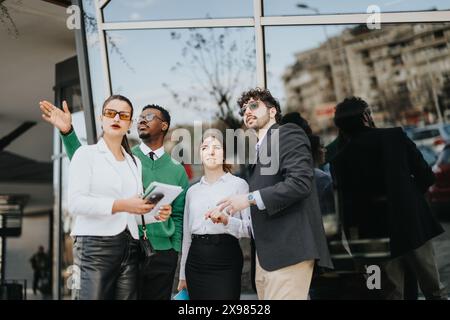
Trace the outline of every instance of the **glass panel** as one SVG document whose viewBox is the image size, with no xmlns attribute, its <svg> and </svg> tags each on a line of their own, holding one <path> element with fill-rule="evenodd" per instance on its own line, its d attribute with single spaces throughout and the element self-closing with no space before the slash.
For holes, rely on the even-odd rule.
<svg viewBox="0 0 450 320">
<path fill-rule="evenodd" d="M 268 87 L 279 97 L 286 110 L 302 111 L 314 127 L 312 128 L 324 134 L 324 142 L 329 142 L 335 135 L 332 119 L 335 104 L 346 96 L 356 95 L 366 99 L 373 108 L 375 119 L 379 126 L 405 125 L 422 127 L 439 122 L 439 113 L 444 114 L 450 109 L 450 101 L 448 91 L 450 68 L 450 49 L 448 44 L 450 39 L 450 24 L 427 24 L 383 25 L 380 30 L 369 30 L 364 26 L 313 26 L 291 27 L 269 27 L 265 28 L 266 44 Z M 291 41 L 287 39 L 300 39 L 303 41 Z"/>
<path fill-rule="evenodd" d="M 367 101 L 371 107 L 374 120 L 378 127 L 408 126 L 406 131 L 413 135 L 415 128 L 435 129 L 440 121 L 440 114 L 445 115 L 450 109 L 450 95 L 448 90 L 450 69 L 450 23 L 382 25 L 381 30 L 369 30 L 363 25 L 272 27 L 265 27 L 268 87 L 284 106 L 284 112 L 298 111 L 311 124 L 313 132 L 321 137 L 326 145 L 334 140 L 337 134 L 333 119 L 335 105 L 347 96 L 356 95 Z M 446 253 L 450 242 L 448 236 L 449 225 L 443 218 L 441 222 L 447 233 L 433 240 L 441 281 L 447 286 L 450 282 L 450 259 Z M 330 249 L 334 257 L 337 274 L 346 270 L 346 262 L 337 256 L 346 254 L 338 234 L 338 238 L 329 238 Z M 435 162 L 437 152 L 442 146 L 434 137 L 429 145 L 420 147 L 430 164 Z M 331 281 L 319 278 L 317 283 L 323 280 L 323 285 L 328 293 L 338 291 Z M 448 195 L 435 190 L 434 197 L 445 198 L 448 204 Z M 370 253 L 369 246 L 377 244 L 368 240 L 366 253 Z M 434 173 L 438 176 L 449 181 L 448 175 Z M 343 283 L 352 281 L 349 274 L 348 279 L 342 278 Z M 318 156 L 317 165 L 322 164 L 323 160 Z M 320 167 L 326 171 L 328 166 Z M 314 293 L 316 298 L 321 293 Z M 333 295 L 328 299 L 336 299 Z"/>
<path fill-rule="evenodd" d="M 191 170 L 193 183 L 198 180 L 203 171 L 199 165 L 191 165 L 200 151 L 195 146 L 196 129 L 205 130 L 209 128 L 239 128 L 241 124 L 236 101 L 241 92 L 256 85 L 254 28 L 203 28 L 201 29 L 107 31 L 108 47 L 113 93 L 122 94 L 130 98 L 134 106 L 135 120 L 145 105 L 158 104 L 167 109 L 171 116 L 171 131 L 166 135 L 165 151 L 172 155 L 175 145 L 183 145 L 184 151 L 191 150 L 191 157 L 184 162 Z M 245 242 L 244 249 L 246 256 L 243 279 L 250 279 L 249 250 L 249 243 Z M 190 133 L 186 140 L 170 141 L 176 129 L 178 133 L 182 131 Z M 130 133 L 136 144 L 139 140 L 135 123 Z M 245 281 L 243 284 L 242 293 L 251 292 L 250 281 Z M 236 165 L 234 173 L 240 169 Z M 116 48 L 121 54 L 117 54 Z"/>
<path fill-rule="evenodd" d="M 100 46 L 96 17 L 94 0 L 83 0 L 83 5 L 86 37 L 88 52 L 89 68 L 94 107 L 96 118 L 101 114 L 96 112 L 101 109 L 103 102 L 106 98 L 105 85 L 106 79 L 105 79 L 101 61 Z M 101 129 L 99 124 L 96 129 L 98 135 L 100 135 Z M 116 54 L 120 54 L 119 50 Z"/>
<path fill-rule="evenodd" d="M 219 116 L 228 122 L 228 126 L 235 126 L 233 121 L 239 121 L 236 102 L 238 96 L 242 90 L 255 85 L 255 56 L 254 33 L 252 28 L 209 28 L 205 29 L 114 31 L 107 32 L 109 55 L 113 92 L 123 94 L 132 99 L 137 113 L 145 105 L 154 103 L 166 106 L 173 116 L 172 125 L 192 125 L 195 120 L 213 122 Z M 231 114 L 229 119 L 225 119 L 229 110 Z M 120 49 L 121 55 L 116 53 Z"/>
<path fill-rule="evenodd" d="M 113 0 L 103 9 L 104 19 L 108 22 L 138 21 L 149 20 L 166 20 L 189 19 L 212 18 L 231 18 L 248 17 L 253 16 L 253 11 L 252 0 L 229 0 L 225 1 L 219 0 L 192 0 L 188 1 L 178 0 L 136 0 L 132 1 L 126 0 Z"/>
<path fill-rule="evenodd" d="M 376 2 L 369 0 L 349 0 L 339 1 L 319 0 L 309 1 L 287 0 L 282 1 L 276 0 L 264 0 L 264 15 L 269 16 L 309 15 L 320 14 L 332 14 L 355 13 L 367 13 L 369 6 L 377 5 L 381 13 L 382 12 L 422 11 L 446 10 L 450 10 L 450 2 L 446 0 L 432 0 L 430 1 L 416 0 L 405 1 L 401 0 L 387 0 L 380 2 Z M 373 13 L 373 8 L 368 11 Z"/>
</svg>

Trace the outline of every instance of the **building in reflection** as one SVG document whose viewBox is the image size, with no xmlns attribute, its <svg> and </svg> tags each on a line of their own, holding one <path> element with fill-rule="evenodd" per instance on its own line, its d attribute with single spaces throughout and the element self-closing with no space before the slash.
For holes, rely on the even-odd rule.
<svg viewBox="0 0 450 320">
<path fill-rule="evenodd" d="M 317 129 L 325 129 L 331 125 L 334 105 L 348 95 L 360 96 L 367 100 L 373 108 L 378 121 L 388 124 L 407 124 L 430 123 L 438 121 L 439 112 L 445 116 L 445 110 L 449 109 L 450 57 L 450 24 L 411 24 L 387 25 L 377 30 L 370 30 L 363 25 L 345 29 L 342 33 L 327 40 L 316 48 L 297 53 L 295 63 L 287 68 L 283 76 L 287 100 L 287 109 L 303 112 Z"/>
</svg>

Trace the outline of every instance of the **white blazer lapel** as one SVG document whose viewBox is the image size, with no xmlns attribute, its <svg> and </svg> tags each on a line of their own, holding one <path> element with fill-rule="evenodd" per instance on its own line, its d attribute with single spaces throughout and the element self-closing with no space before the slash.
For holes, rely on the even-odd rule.
<svg viewBox="0 0 450 320">
<path fill-rule="evenodd" d="M 129 155 L 122 146 L 122 151 L 128 164 L 132 172 L 133 176 L 136 180 L 138 188 L 137 192 L 138 194 L 143 192 L 142 181 L 141 170 L 139 161 L 136 165 L 130 155 Z M 116 160 L 103 139 L 101 139 L 97 144 L 99 150 L 104 156 L 107 161 L 119 176 L 121 175 L 118 165 Z"/>
<path fill-rule="evenodd" d="M 120 172 L 117 166 L 117 162 L 103 139 L 100 139 L 97 144 L 98 149 L 100 153 L 102 153 L 106 160 L 115 171 L 120 177 Z"/>
<path fill-rule="evenodd" d="M 127 162 L 130 167 L 135 178 L 138 186 L 138 194 L 142 193 L 143 192 L 142 179 L 140 163 L 139 161 L 134 162 L 131 156 L 122 148 L 122 150 L 125 156 Z"/>
</svg>

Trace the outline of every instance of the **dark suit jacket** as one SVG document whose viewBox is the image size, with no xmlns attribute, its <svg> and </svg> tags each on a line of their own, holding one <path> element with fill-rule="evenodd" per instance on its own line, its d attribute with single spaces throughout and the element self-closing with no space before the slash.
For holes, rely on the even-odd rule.
<svg viewBox="0 0 450 320">
<path fill-rule="evenodd" d="M 256 206 L 252 206 L 251 211 L 256 250 L 260 264 L 264 270 L 271 271 L 299 263 L 306 260 L 316 260 L 319 266 L 333 268 L 329 253 L 321 216 L 314 179 L 314 172 L 309 140 L 304 131 L 295 124 L 287 124 L 280 126 L 275 124 L 269 130 L 261 145 L 259 152 L 259 158 L 256 164 L 249 167 L 249 181 L 250 191 L 259 190 L 266 209 L 261 211 Z M 276 169 L 272 174 L 264 174 L 264 170 L 272 166 Z M 273 158 L 271 164 L 266 164 L 265 154 Z M 273 136 L 275 138 L 274 145 L 269 144 Z"/>
<path fill-rule="evenodd" d="M 434 175 L 413 142 L 406 135 L 401 128 L 378 129 L 366 128 L 352 138 L 344 148 L 338 152 L 332 163 L 332 169 L 334 180 L 338 190 L 339 211 L 347 237 L 352 238 L 358 233 L 357 238 L 372 238 L 389 237 L 392 257 L 398 256 L 417 248 L 430 239 L 443 232 L 442 228 L 433 216 L 425 199 L 424 194 L 434 181 Z M 350 231 L 352 227 L 357 233 Z"/>
</svg>

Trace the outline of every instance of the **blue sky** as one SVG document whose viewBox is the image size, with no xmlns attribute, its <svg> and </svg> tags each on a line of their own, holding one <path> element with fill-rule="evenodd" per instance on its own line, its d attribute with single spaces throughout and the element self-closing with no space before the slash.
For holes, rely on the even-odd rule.
<svg viewBox="0 0 450 320">
<path fill-rule="evenodd" d="M 429 10 L 432 8 L 436 8 L 439 10 L 450 9 L 450 1 L 446 0 L 367 0 L 308 0 L 304 1 L 300 0 L 264 0 L 265 15 L 301 15 L 314 14 L 314 10 L 303 9 L 296 6 L 299 3 L 305 4 L 318 10 L 322 14 L 345 13 L 365 13 L 369 5 L 375 5 L 379 6 L 382 12 L 410 11 L 411 10 Z"/>
</svg>

